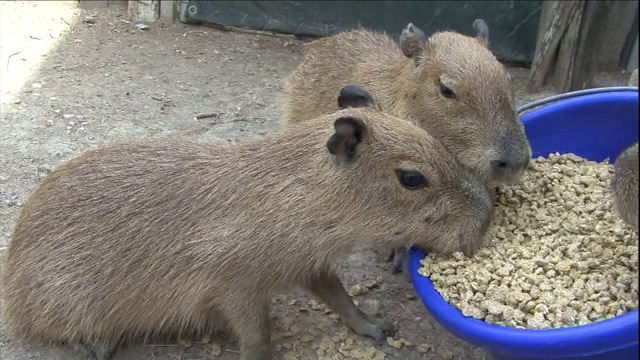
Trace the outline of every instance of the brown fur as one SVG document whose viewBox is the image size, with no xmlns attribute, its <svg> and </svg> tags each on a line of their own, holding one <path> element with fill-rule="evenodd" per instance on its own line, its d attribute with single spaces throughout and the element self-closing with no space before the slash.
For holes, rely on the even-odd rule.
<svg viewBox="0 0 640 360">
<path fill-rule="evenodd" d="M 271 359 L 268 301 L 273 294 L 300 285 L 324 300 L 355 332 L 382 340 L 394 329 L 388 322 L 375 322 L 357 309 L 333 272 L 333 263 L 360 243 L 419 246 L 433 251 L 446 252 L 479 246 L 492 217 L 492 201 L 486 186 L 461 167 L 439 141 L 414 125 L 368 108 L 346 109 L 290 127 L 282 133 L 233 145 L 180 139 L 143 140 L 117 143 L 89 151 L 66 163 L 46 177 L 24 205 L 9 244 L 3 276 L 4 318 L 15 336 L 46 343 L 82 343 L 104 348 L 133 337 L 201 330 L 225 324 L 240 337 L 241 359 Z M 364 123 L 362 138 L 351 161 L 344 150 L 356 137 L 330 144 L 339 132 L 354 134 L 333 122 L 344 116 Z M 395 169 L 417 169 L 427 176 L 429 187 L 410 191 L 400 185 Z"/>
<path fill-rule="evenodd" d="M 638 196 L 639 188 L 639 155 L 638 142 L 625 150 L 616 160 L 614 164 L 614 174 L 611 181 L 611 191 L 615 210 L 622 219 L 638 231 L 639 200 Z"/>
<path fill-rule="evenodd" d="M 531 153 L 522 125 L 516 118 L 514 96 L 510 76 L 488 48 L 488 29 L 483 20 L 476 20 L 474 27 L 478 33 L 476 38 L 452 32 L 437 32 L 427 39 L 421 30 L 410 24 L 402 33 L 400 46 L 387 35 L 363 29 L 357 29 L 317 40 L 305 46 L 303 62 L 288 77 L 284 88 L 285 99 L 285 124 L 299 123 L 333 111 L 337 108 L 332 100 L 344 85 L 360 85 L 370 92 L 382 110 L 400 118 L 409 120 L 426 129 L 437 138 L 464 164 L 472 168 L 485 179 L 499 183 L 508 183 L 517 180 L 528 163 Z M 442 96 L 439 81 L 455 92 L 457 99 L 450 99 Z M 509 163 L 506 167 L 495 168 L 498 161 Z"/>
</svg>

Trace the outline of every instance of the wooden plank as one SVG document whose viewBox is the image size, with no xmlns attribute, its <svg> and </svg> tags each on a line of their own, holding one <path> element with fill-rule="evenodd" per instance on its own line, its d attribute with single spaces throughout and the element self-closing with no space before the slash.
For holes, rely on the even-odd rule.
<svg viewBox="0 0 640 360">
<path fill-rule="evenodd" d="M 110 5 L 108 0 L 95 0 L 91 1 L 87 0 L 78 0 L 79 6 L 81 9 L 88 10 L 96 9 L 101 8 L 106 8 Z"/>
<path fill-rule="evenodd" d="M 569 25 L 574 13 L 583 6 L 583 0 L 575 1 L 545 1 L 543 4 L 543 10 L 541 20 L 541 28 L 539 32 L 538 40 L 529 78 L 528 89 L 531 92 L 537 92 L 546 82 L 553 69 L 559 46 Z"/>
<path fill-rule="evenodd" d="M 159 0 L 129 0 L 128 5 L 128 15 L 131 21 L 136 22 L 142 22 L 151 23 L 155 22 L 159 19 L 160 11 L 160 4 Z"/>
<path fill-rule="evenodd" d="M 630 32 L 638 33 L 637 25 L 634 26 L 634 22 L 637 16 L 639 5 L 639 1 L 613 1 L 611 5 L 611 10 L 607 17 L 603 32 L 601 35 L 604 38 L 597 66 L 598 71 L 616 71 L 621 68 L 625 68 L 626 64 L 621 66 L 621 58 L 628 56 L 628 53 L 622 54 Z"/>
<path fill-rule="evenodd" d="M 574 63 L 571 75 L 568 77 L 568 81 L 560 86 L 561 92 L 573 91 L 591 88 L 597 71 L 598 63 L 604 39 L 602 35 L 605 29 L 606 24 L 606 20 L 612 8 L 612 0 L 599 1 L 585 1 L 584 13 L 581 18 L 577 44 L 577 50 L 574 56 Z"/>
<path fill-rule="evenodd" d="M 579 38 L 584 10 L 586 4 L 583 2 L 570 17 L 567 30 L 562 38 L 557 55 L 557 59 L 553 70 L 552 83 L 559 92 L 567 92 L 570 84 L 575 73 L 575 66 L 576 56 L 579 44 Z"/>
<path fill-rule="evenodd" d="M 118 6 L 127 6 L 127 0 L 78 0 L 79 6 L 81 9 L 88 10 Z"/>
<path fill-rule="evenodd" d="M 639 35 L 638 31 L 639 18 L 638 13 L 636 13 L 634 19 L 631 29 L 632 29 L 627 36 L 626 40 L 620 55 L 620 60 L 618 64 L 619 68 L 623 68 L 630 72 L 638 68 L 638 39 Z"/>
<path fill-rule="evenodd" d="M 166 23 L 174 23 L 176 18 L 176 4 L 174 0 L 160 0 L 160 19 Z"/>
</svg>

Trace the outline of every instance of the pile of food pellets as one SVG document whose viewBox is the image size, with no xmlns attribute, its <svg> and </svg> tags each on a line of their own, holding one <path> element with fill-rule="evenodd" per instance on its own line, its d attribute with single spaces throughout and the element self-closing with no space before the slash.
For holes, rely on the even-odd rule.
<svg viewBox="0 0 640 360">
<path fill-rule="evenodd" d="M 612 208 L 609 186 L 611 165 L 607 162 L 598 163 L 586 160 L 572 154 L 553 154 L 548 158 L 533 159 L 530 168 L 519 183 L 500 189 L 497 193 L 496 217 L 485 247 L 470 258 L 458 253 L 445 257 L 428 255 L 423 259 L 419 274 L 429 277 L 440 294 L 464 314 L 491 323 L 514 328 L 543 329 L 567 327 L 592 323 L 630 312 L 638 307 L 638 234 L 615 214 Z"/>
</svg>

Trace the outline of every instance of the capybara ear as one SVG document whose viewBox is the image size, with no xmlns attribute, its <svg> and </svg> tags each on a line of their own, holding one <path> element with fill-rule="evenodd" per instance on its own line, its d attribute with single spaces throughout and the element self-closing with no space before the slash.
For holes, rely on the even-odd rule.
<svg viewBox="0 0 640 360">
<path fill-rule="evenodd" d="M 327 142 L 327 147 L 330 153 L 346 161 L 351 161 L 355 156 L 357 147 L 362 141 L 367 131 L 365 123 L 360 119 L 353 117 L 339 117 L 334 123 L 335 133 L 331 135 Z"/>
<path fill-rule="evenodd" d="M 488 26 L 484 20 L 482 19 L 476 19 L 473 23 L 473 28 L 476 32 L 476 38 L 483 46 L 488 48 L 489 44 L 489 31 Z"/>
<path fill-rule="evenodd" d="M 358 86 L 352 85 L 341 88 L 338 98 L 338 104 L 340 109 L 350 108 L 373 107 L 374 105 L 374 101 L 371 95 L 363 88 Z"/>
<path fill-rule="evenodd" d="M 400 47 L 404 55 L 417 61 L 419 53 L 420 53 L 426 49 L 427 42 L 427 38 L 423 31 L 411 23 L 409 23 L 405 29 L 404 28 L 400 36 Z"/>
</svg>

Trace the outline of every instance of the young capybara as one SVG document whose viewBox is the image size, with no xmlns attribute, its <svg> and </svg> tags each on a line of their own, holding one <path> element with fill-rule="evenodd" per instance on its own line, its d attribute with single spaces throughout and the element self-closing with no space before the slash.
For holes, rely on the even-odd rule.
<svg viewBox="0 0 640 360">
<path fill-rule="evenodd" d="M 426 129 L 463 163 L 489 182 L 497 184 L 512 183 L 517 181 L 530 160 L 531 150 L 522 125 L 516 115 L 514 95 L 510 75 L 489 49 L 489 28 L 481 18 L 472 23 L 477 36 L 472 37 L 449 31 L 435 33 L 429 38 L 418 28 L 411 23 L 402 31 L 399 44 L 385 34 L 360 28 L 317 40 L 305 46 L 303 60 L 286 80 L 284 90 L 284 125 L 302 122 L 336 110 L 335 102 L 331 101 L 344 85 L 359 84 L 370 92 L 381 110 L 402 119 L 409 120 Z M 392 249 L 389 260 L 393 262 L 392 273 L 403 271 L 407 277 L 406 247 Z"/>
<path fill-rule="evenodd" d="M 302 62 L 286 79 L 284 90 L 285 125 L 301 122 L 335 111 L 337 107 L 333 99 L 342 87 L 356 83 L 371 93 L 380 109 L 394 116 L 411 121 L 424 128 L 437 138 L 463 163 L 491 182 L 506 183 L 516 181 L 530 160 L 531 150 L 522 125 L 516 115 L 514 93 L 510 75 L 488 48 L 488 28 L 485 22 L 479 19 L 472 24 L 477 33 L 475 38 L 449 31 L 436 33 L 427 38 L 423 32 L 411 23 L 403 30 L 399 44 L 387 35 L 360 28 L 320 39 L 306 45 Z"/>
<path fill-rule="evenodd" d="M 612 177 L 610 185 L 614 208 L 618 215 L 627 223 L 632 226 L 638 231 L 639 200 L 638 196 L 639 188 L 639 158 L 638 143 L 636 143 L 621 153 L 614 163 L 614 173 Z"/>
<path fill-rule="evenodd" d="M 112 356 L 116 344 L 141 337 L 209 330 L 217 326 L 234 332 L 239 338 L 241 360 L 271 360 L 269 300 L 272 295 L 299 286 L 320 298 L 357 333 L 380 341 L 395 330 L 390 322 L 373 320 L 354 305 L 333 269 L 336 260 L 364 241 L 374 244 L 417 245 L 432 251 L 445 253 L 480 246 L 493 216 L 492 200 L 486 184 L 457 162 L 439 141 L 417 126 L 377 111 L 369 94 L 360 87 L 344 87 L 339 94 L 340 110 L 289 128 L 278 134 L 234 144 L 178 139 L 143 140 L 118 143 L 91 150 L 66 163 L 47 176 L 25 203 L 8 246 L 3 274 L 4 318 L 14 335 L 36 342 L 80 344 L 102 360 Z"/>
</svg>

